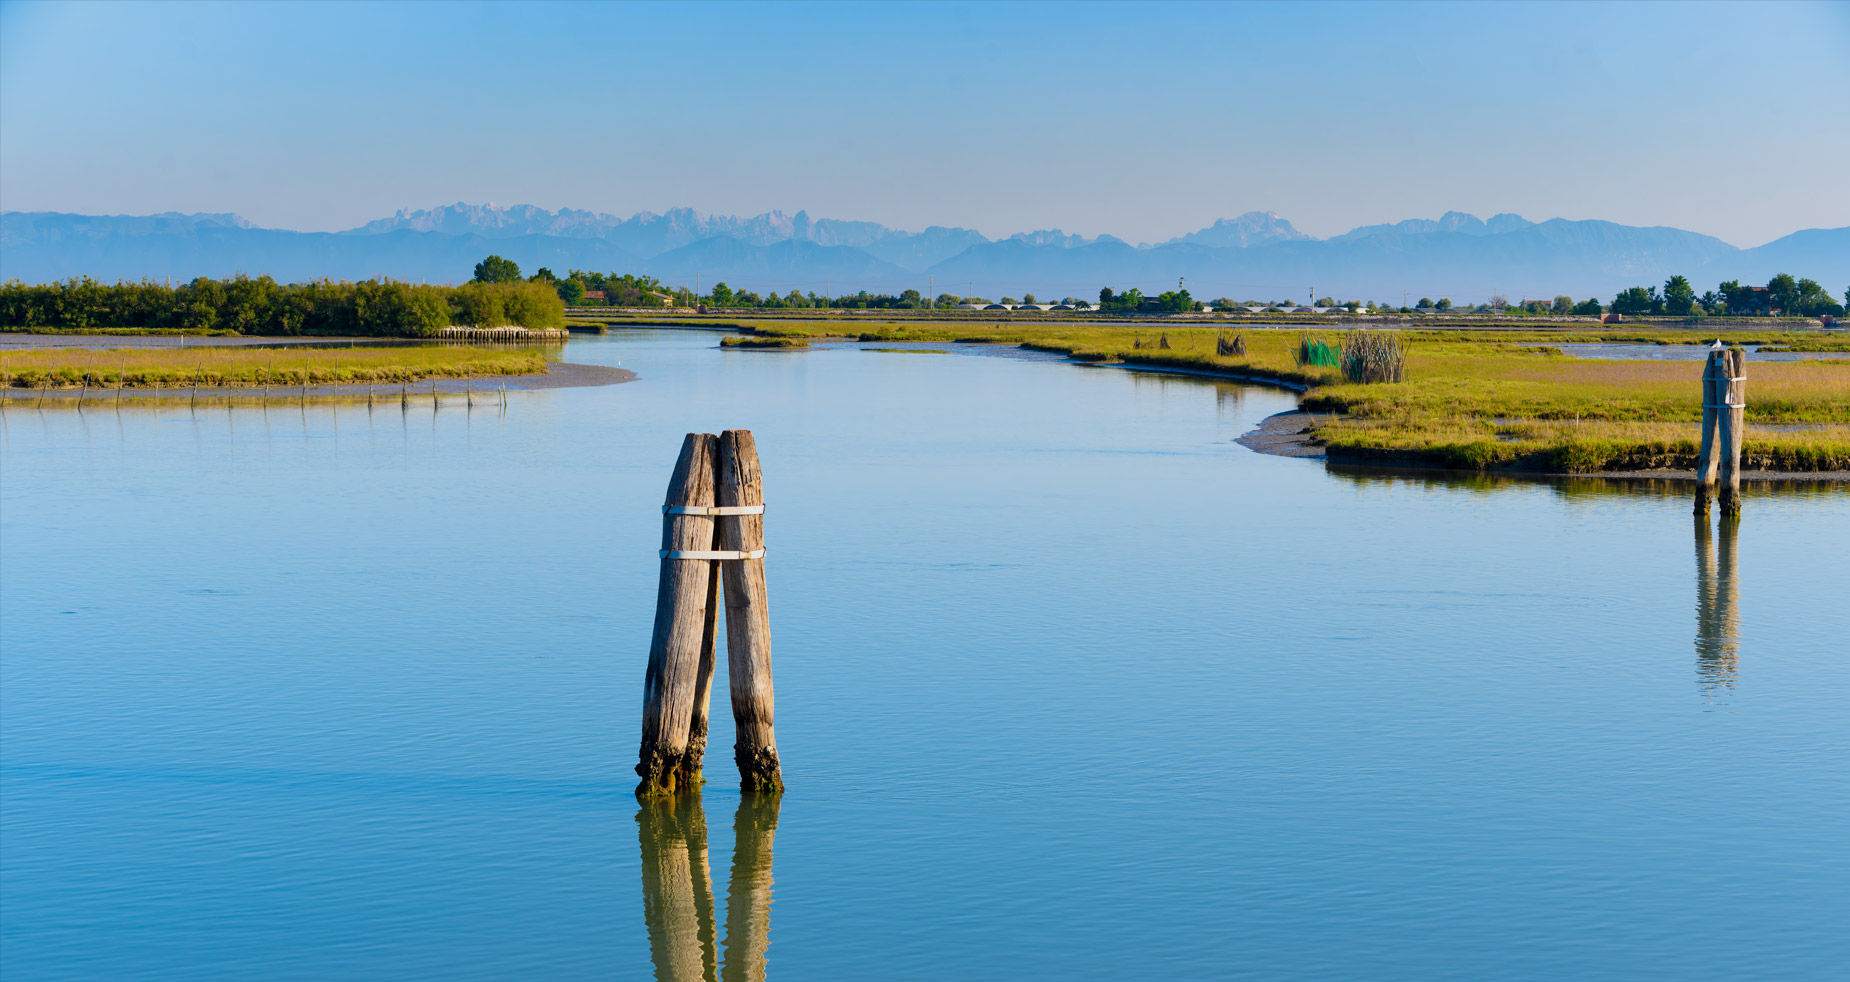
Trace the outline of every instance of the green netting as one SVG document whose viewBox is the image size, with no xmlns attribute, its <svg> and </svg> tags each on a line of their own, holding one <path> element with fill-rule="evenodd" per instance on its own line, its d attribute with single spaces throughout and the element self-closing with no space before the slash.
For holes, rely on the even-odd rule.
<svg viewBox="0 0 1850 982">
<path fill-rule="evenodd" d="M 1301 356 L 1303 364 L 1328 367 L 1337 367 L 1339 363 L 1337 352 L 1332 346 L 1321 340 L 1307 341 L 1301 346 Z"/>
</svg>

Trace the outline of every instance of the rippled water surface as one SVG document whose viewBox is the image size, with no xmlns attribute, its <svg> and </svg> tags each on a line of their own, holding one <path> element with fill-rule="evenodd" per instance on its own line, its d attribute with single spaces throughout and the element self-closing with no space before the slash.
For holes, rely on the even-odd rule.
<svg viewBox="0 0 1850 982">
<path fill-rule="evenodd" d="M 507 412 L 362 407 L 5 411 L 0 495 L 0 976 L 27 979 L 619 978 L 1348 978 L 1838 978 L 1850 960 L 1850 495 L 1833 486 L 1750 493 L 1739 529 L 1694 527 L 1683 494 L 1644 487 L 1331 474 L 1318 462 L 1257 456 L 1231 441 L 1292 401 L 1285 393 L 1024 358 L 882 351 L 720 352 L 712 334 L 667 332 L 572 340 L 566 357 L 636 370 L 633 384 L 511 394 Z M 684 432 L 751 427 L 764 459 L 780 744 L 790 790 L 780 801 L 742 800 L 731 782 L 723 683 L 703 800 L 640 808 L 631 793 L 663 486 Z"/>
</svg>

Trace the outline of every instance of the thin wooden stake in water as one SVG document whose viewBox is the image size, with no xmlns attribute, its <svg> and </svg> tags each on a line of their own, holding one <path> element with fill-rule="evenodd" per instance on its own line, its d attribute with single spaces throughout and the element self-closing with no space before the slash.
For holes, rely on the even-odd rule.
<svg viewBox="0 0 1850 982">
<path fill-rule="evenodd" d="M 1725 374 L 1718 385 L 1724 396 L 1718 403 L 1726 408 L 1720 411 L 1720 428 L 1718 453 L 1720 457 L 1722 514 L 1726 517 L 1738 517 L 1741 511 L 1740 490 L 1741 459 L 1744 441 L 1745 371 L 1745 350 L 1738 348 L 1727 350 L 1723 362 Z"/>
<path fill-rule="evenodd" d="M 1725 385 L 1717 382 L 1725 373 L 1725 351 L 1711 350 L 1707 357 L 1702 375 L 1701 390 L 1702 421 L 1700 435 L 1700 446 L 1697 466 L 1694 511 L 1697 515 L 1708 515 L 1714 494 L 1718 469 L 1716 455 L 1719 432 L 1720 409 L 1726 389 Z"/>
<path fill-rule="evenodd" d="M 725 591 L 730 693 L 736 728 L 735 758 L 739 768 L 742 791 L 776 791 L 784 789 L 774 731 L 774 698 L 768 604 L 764 560 L 760 558 L 727 560 L 721 564 Z M 719 438 L 718 499 L 721 506 L 764 505 L 760 462 L 750 430 L 727 430 Z M 719 540 L 721 550 L 752 551 L 764 549 L 763 515 L 732 515 L 719 519 Z"/>
<path fill-rule="evenodd" d="M 645 796 L 674 793 L 681 788 L 705 627 L 705 613 L 713 562 L 665 557 L 661 561 L 656 614 L 645 679 L 645 699 L 637 773 L 641 779 L 636 793 Z M 714 503 L 715 438 L 707 434 L 687 434 L 665 496 L 666 506 L 689 505 L 707 507 Z M 709 551 L 713 538 L 713 517 L 663 513 L 663 551 Z"/>
</svg>

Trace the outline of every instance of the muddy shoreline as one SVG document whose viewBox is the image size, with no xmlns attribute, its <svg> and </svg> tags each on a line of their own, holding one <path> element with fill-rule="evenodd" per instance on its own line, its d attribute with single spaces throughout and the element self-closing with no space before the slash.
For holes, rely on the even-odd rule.
<svg viewBox="0 0 1850 982">
<path fill-rule="evenodd" d="M 1238 438 L 1235 442 L 1256 452 L 1276 456 L 1317 460 L 1348 470 L 1364 470 L 1395 474 L 1464 474 L 1519 478 L 1557 479 L 1562 478 L 1599 478 L 1621 480 L 1647 480 L 1695 484 L 1694 470 L 1640 470 L 1575 473 L 1514 468 L 1475 470 L 1442 467 L 1420 462 L 1410 452 L 1405 459 L 1373 457 L 1331 457 L 1325 449 L 1312 443 L 1308 429 L 1319 416 L 1300 410 L 1291 410 L 1268 417 L 1252 430 Z M 1743 470 L 1740 478 L 1747 482 L 1850 483 L 1850 471 L 1781 471 Z"/>
</svg>

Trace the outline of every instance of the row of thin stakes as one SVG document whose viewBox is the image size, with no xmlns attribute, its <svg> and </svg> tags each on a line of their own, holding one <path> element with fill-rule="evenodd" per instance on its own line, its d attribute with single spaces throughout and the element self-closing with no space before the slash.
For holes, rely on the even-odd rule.
<svg viewBox="0 0 1850 982">
<path fill-rule="evenodd" d="M 1702 377 L 1702 426 L 1696 480 L 1694 510 L 1697 515 L 1707 515 L 1719 484 L 1722 511 L 1725 516 L 1738 516 L 1740 512 L 1740 472 L 1745 423 L 1745 352 L 1739 348 L 1710 350 Z"/>
<path fill-rule="evenodd" d="M 731 703 L 736 727 L 735 755 L 743 791 L 778 791 L 784 787 L 775 740 L 770 631 L 763 552 L 763 494 L 759 460 L 751 432 L 730 429 L 719 436 L 688 433 L 676 463 L 663 506 L 663 532 L 657 606 L 646 674 L 637 792 L 641 796 L 665 795 L 696 788 L 701 782 L 723 589 Z"/>
</svg>

